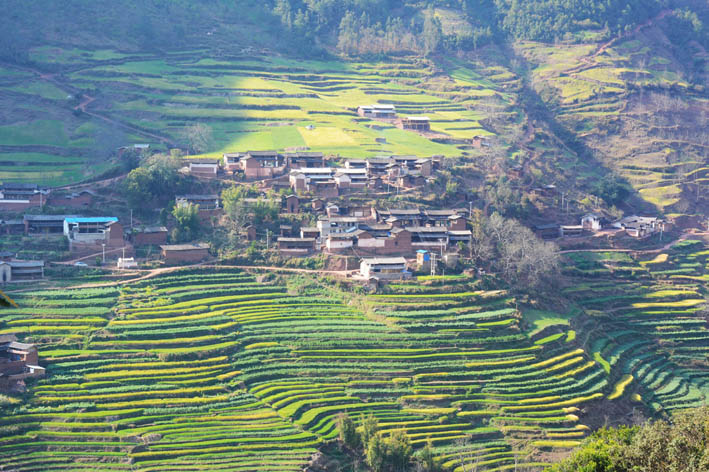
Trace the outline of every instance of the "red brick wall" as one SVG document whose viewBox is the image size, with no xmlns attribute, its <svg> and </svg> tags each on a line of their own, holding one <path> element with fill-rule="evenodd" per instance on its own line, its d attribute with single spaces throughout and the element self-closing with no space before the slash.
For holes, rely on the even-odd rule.
<svg viewBox="0 0 709 472">
<path fill-rule="evenodd" d="M 167 232 L 156 232 L 154 233 L 135 233 L 133 236 L 133 243 L 138 246 L 143 245 L 159 245 L 167 243 Z"/>
<path fill-rule="evenodd" d="M 184 262 L 198 262 L 208 258 L 208 253 L 207 249 L 192 249 L 194 250 L 180 251 L 163 250 L 163 254 L 166 264 L 176 264 Z"/>
</svg>

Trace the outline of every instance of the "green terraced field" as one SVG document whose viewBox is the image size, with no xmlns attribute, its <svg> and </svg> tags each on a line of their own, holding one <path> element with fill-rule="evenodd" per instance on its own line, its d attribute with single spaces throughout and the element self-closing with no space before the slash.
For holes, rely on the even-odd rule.
<svg viewBox="0 0 709 472">
<path fill-rule="evenodd" d="M 303 148 L 351 157 L 367 157 L 384 153 L 451 156 L 478 155 L 468 142 L 473 136 L 490 134 L 479 122 L 490 115 L 480 102 L 492 100 L 503 113 L 515 113 L 513 92 L 518 80 L 501 67 L 451 59 L 438 64 L 413 57 L 403 57 L 385 62 L 309 61 L 251 55 L 217 59 L 192 51 L 159 55 L 132 55 L 119 52 L 37 47 L 32 54 L 38 70 L 0 67 L 0 95 L 8 101 L 7 121 L 0 124 L 0 180 L 40 181 L 49 185 L 76 182 L 116 164 L 108 159 L 118 146 L 139 142 L 150 142 L 158 149 L 182 145 L 184 128 L 195 123 L 205 123 L 213 129 L 214 147 L 203 156 L 221 156 L 222 152 L 235 151 Z M 431 121 L 435 139 L 399 129 L 392 124 L 357 117 L 356 107 L 374 103 L 395 103 L 399 116 L 428 115 Z M 62 68 L 66 71 L 59 77 L 38 75 L 42 67 Z M 87 107 L 88 114 L 73 110 L 88 96 L 95 98 Z M 42 161 L 41 169 L 27 168 Z"/>
<path fill-rule="evenodd" d="M 667 259 L 651 255 L 642 259 L 596 254 L 599 274 L 592 276 L 571 275 L 579 282 L 566 290 L 583 309 L 571 315 L 530 310 L 527 331 L 520 329 L 525 315 L 517 309 L 515 300 L 504 290 L 480 290 L 479 283 L 466 277 L 426 278 L 391 285 L 385 293 L 363 296 L 344 292 L 313 279 L 258 281 L 255 275 L 236 270 L 174 272 L 118 288 L 66 289 L 12 294 L 22 308 L 2 311 L 0 333 L 17 333 L 22 339 L 38 343 L 49 376 L 32 384 L 24 401 L 4 406 L 1 423 L 0 458 L 14 470 L 252 470 L 256 463 L 270 470 L 300 470 L 323 442 L 337 437 L 336 416 L 346 411 L 358 424 L 364 415 L 374 415 L 385 433 L 403 429 L 416 449 L 429 443 L 449 469 L 461 471 L 476 462 L 480 470 L 507 470 L 518 460 L 536 469 L 542 465 L 525 453 L 526 449 L 566 451 L 588 434 L 584 412 L 593 410 L 596 401 L 625 401 L 639 393 L 644 403 L 658 412 L 702 404 L 707 393 L 707 327 L 683 301 L 703 298 L 708 251 L 700 244 L 684 243 L 667 251 Z M 691 275 L 663 275 L 690 261 L 700 263 Z M 570 256 L 571 264 L 588 263 L 579 252 Z M 612 272 L 615 263 L 638 270 L 629 271 Z"/>
</svg>

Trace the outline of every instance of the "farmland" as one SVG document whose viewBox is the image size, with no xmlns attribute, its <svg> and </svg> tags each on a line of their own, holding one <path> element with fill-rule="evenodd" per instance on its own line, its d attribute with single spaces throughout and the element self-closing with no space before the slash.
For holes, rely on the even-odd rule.
<svg viewBox="0 0 709 472">
<path fill-rule="evenodd" d="M 371 413 L 385 434 L 403 429 L 416 449 L 429 443 L 448 469 L 461 470 L 476 463 L 480 470 L 506 470 L 516 462 L 535 467 L 539 460 L 532 452 L 566 451 L 588 434 L 584 411 L 597 402 L 625 402 L 634 397 L 652 411 L 660 412 L 702 404 L 706 394 L 706 325 L 695 313 L 703 306 L 707 252 L 702 243 L 687 241 L 667 251 L 667 257 L 604 257 L 602 253 L 571 253 L 567 270 L 575 282 L 564 291 L 582 310 L 582 315 L 529 310 L 521 308 L 506 290 L 482 290 L 480 282 L 466 277 L 430 277 L 394 284 L 381 294 L 357 295 L 308 276 L 280 277 L 225 269 L 218 271 L 182 270 L 118 288 L 66 289 L 12 294 L 22 308 L 3 310 L 0 333 L 13 333 L 38 345 L 49 376 L 32 384 L 23 400 L 4 407 L 0 453 L 5 463 L 17 470 L 209 470 L 213 469 L 248 470 L 258 463 L 269 470 L 299 470 L 322 444 L 337 437 L 336 416 L 345 411 L 358 423 Z"/>
<path fill-rule="evenodd" d="M 366 157 L 383 153 L 457 156 L 477 153 L 468 145 L 471 136 L 491 134 L 479 122 L 493 113 L 518 114 L 514 95 L 517 79 L 497 66 L 483 61 L 473 64 L 451 59 L 440 64 L 411 56 L 385 62 L 303 61 L 274 56 L 237 55 L 224 58 L 212 58 L 206 53 L 187 51 L 159 55 L 122 53 L 108 50 L 86 50 L 39 47 L 30 52 L 34 69 L 0 65 L 0 85 L 8 106 L 6 122 L 0 122 L 0 180 L 40 181 L 50 184 L 72 183 L 106 171 L 116 162 L 109 160 L 119 146 L 147 141 L 158 148 L 184 147 L 183 130 L 191 124 L 204 123 L 212 129 L 213 145 L 202 157 L 213 157 L 229 151 L 303 148 L 351 157 Z M 429 115 L 436 140 L 396 128 L 393 124 L 360 119 L 355 112 L 358 104 L 395 103 L 400 115 Z M 41 72 L 62 69 L 62 75 Z"/>
</svg>

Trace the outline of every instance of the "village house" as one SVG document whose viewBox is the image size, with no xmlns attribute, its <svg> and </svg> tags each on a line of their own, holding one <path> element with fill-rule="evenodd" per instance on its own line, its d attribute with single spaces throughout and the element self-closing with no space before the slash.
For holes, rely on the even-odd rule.
<svg viewBox="0 0 709 472">
<path fill-rule="evenodd" d="M 392 164 L 392 159 L 388 157 L 377 157 L 373 158 L 365 159 L 366 164 L 364 168 L 366 168 L 370 178 L 376 176 L 383 176 L 387 174 L 388 167 Z M 353 162 L 357 162 L 352 160 L 348 160 L 345 164 L 347 168 L 357 168 L 352 166 Z"/>
<path fill-rule="evenodd" d="M 403 118 L 399 121 L 398 125 L 401 129 L 418 131 L 419 132 L 426 132 L 430 131 L 430 121 L 428 117 L 422 116 L 408 116 L 410 117 Z"/>
<path fill-rule="evenodd" d="M 176 264 L 198 262 L 205 260 L 209 257 L 209 245 L 205 243 L 189 243 L 187 244 L 161 245 L 162 256 L 166 264 L 171 265 Z"/>
<path fill-rule="evenodd" d="M 347 177 L 348 183 L 348 188 L 357 188 L 361 189 L 366 187 L 368 182 L 368 175 L 366 169 L 359 169 L 337 168 L 335 171 L 335 177 L 336 183 L 338 175 Z"/>
<path fill-rule="evenodd" d="M 312 168 L 318 168 L 325 167 L 325 160 L 323 152 L 295 152 L 293 153 L 286 153 L 285 158 L 289 169 Z"/>
<path fill-rule="evenodd" d="M 420 158 L 416 156 L 391 156 L 392 164 L 406 170 L 413 172 L 419 172 L 422 176 L 427 177 L 431 176 L 433 169 L 433 163 L 430 159 Z"/>
<path fill-rule="evenodd" d="M 376 255 L 399 254 L 410 254 L 413 250 L 411 232 L 402 228 L 394 228 L 382 235 L 375 231 L 367 230 L 364 228 L 355 232 L 357 245 L 356 246 L 359 253 L 366 253 Z"/>
<path fill-rule="evenodd" d="M 222 157 L 223 157 L 223 166 L 225 171 L 229 174 L 233 174 L 242 169 L 241 159 L 246 156 L 246 154 L 237 152 L 238 153 L 224 153 Z"/>
<path fill-rule="evenodd" d="M 176 196 L 176 206 L 180 207 L 192 204 L 198 206 L 198 215 L 203 219 L 213 216 L 217 216 L 221 214 L 222 209 L 221 209 L 219 196 L 215 194 L 205 194 L 203 195 L 195 194 Z"/>
<path fill-rule="evenodd" d="M 105 245 L 109 247 L 120 247 L 124 245 L 124 240 L 123 227 L 118 221 L 117 217 L 75 217 L 64 219 L 64 234 L 68 239 L 72 249 L 77 245 Z"/>
<path fill-rule="evenodd" d="M 394 105 L 388 104 L 376 104 L 374 105 L 363 105 L 359 106 L 357 112 L 359 116 L 368 118 L 383 119 L 396 119 L 396 110 Z"/>
<path fill-rule="evenodd" d="M 471 140 L 471 145 L 475 148 L 489 147 L 490 146 L 488 138 L 483 136 L 475 135 Z"/>
<path fill-rule="evenodd" d="M 299 212 L 299 198 L 295 195 L 291 194 L 284 198 L 284 202 L 285 212 L 288 213 L 294 214 Z"/>
<path fill-rule="evenodd" d="M 13 212 L 22 211 L 34 207 L 40 207 L 47 203 L 47 197 L 50 193 L 49 189 L 39 187 L 37 184 L 16 183 L 6 182 L 0 185 L 0 211 Z"/>
<path fill-rule="evenodd" d="M 403 257 L 376 257 L 374 258 L 362 258 L 360 266 L 360 275 L 367 279 L 373 278 L 381 280 L 397 280 L 411 277 L 411 273 L 407 269 L 406 259 Z"/>
<path fill-rule="evenodd" d="M 301 227 L 300 230 L 300 237 L 303 238 L 309 238 L 318 239 L 320 235 L 320 230 L 316 227 Z"/>
<path fill-rule="evenodd" d="M 197 160 L 189 161 L 189 173 L 197 177 L 212 178 L 216 178 L 218 174 L 219 167 L 219 163 L 217 160 L 209 159 L 201 159 Z"/>
<path fill-rule="evenodd" d="M 302 168 L 290 171 L 290 180 L 291 188 L 296 192 L 301 192 L 311 190 L 310 185 L 320 182 L 326 182 L 333 181 L 333 177 L 336 169 L 327 167 L 321 167 L 317 168 Z"/>
<path fill-rule="evenodd" d="M 602 230 L 602 216 L 598 214 L 594 213 L 590 213 L 585 215 L 581 218 L 581 225 L 584 231 L 592 232 L 596 232 Z"/>
<path fill-rule="evenodd" d="M 284 156 L 275 151 L 248 151 L 245 156 L 241 158 L 241 166 L 245 176 L 248 179 L 271 178 L 281 174 L 285 171 L 285 160 Z"/>
<path fill-rule="evenodd" d="M 615 228 L 624 230 L 627 235 L 637 238 L 644 238 L 665 230 L 665 222 L 655 217 L 645 217 L 634 215 L 623 218 L 612 225 Z"/>
<path fill-rule="evenodd" d="M 157 245 L 166 244 L 167 240 L 168 231 L 165 226 L 146 226 L 144 227 L 134 228 L 132 232 L 129 236 L 131 242 L 134 246 Z"/>
<path fill-rule="evenodd" d="M 279 237 L 277 241 L 279 253 L 283 256 L 293 256 L 297 257 L 310 255 L 316 251 L 316 239 L 303 237 L 299 238 L 293 237 Z"/>
<path fill-rule="evenodd" d="M 16 336 L 11 334 L 0 335 L 0 390 L 8 391 L 13 390 L 24 391 L 24 380 L 28 378 L 41 377 L 45 376 L 45 369 L 38 364 L 38 352 L 35 346 L 32 344 L 18 342 Z"/>
</svg>

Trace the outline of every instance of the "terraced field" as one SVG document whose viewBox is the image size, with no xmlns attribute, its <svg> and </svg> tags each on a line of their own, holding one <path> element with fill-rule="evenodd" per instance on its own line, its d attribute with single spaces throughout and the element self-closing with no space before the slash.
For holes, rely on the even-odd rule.
<svg viewBox="0 0 709 472">
<path fill-rule="evenodd" d="M 365 157 L 383 153 L 456 156 L 476 153 L 468 143 L 473 136 L 489 134 L 479 122 L 492 112 L 508 114 L 517 122 L 513 93 L 519 83 L 513 74 L 498 66 L 452 60 L 437 64 L 410 56 L 379 63 L 297 61 L 284 58 L 248 55 L 214 58 L 197 50 L 157 56 L 144 54 L 136 55 L 104 50 L 70 50 L 54 47 L 33 49 L 34 69 L 0 65 L 0 99 L 7 104 L 5 120 L 0 122 L 0 179 L 62 184 L 83 179 L 116 164 L 107 160 L 118 146 L 146 141 L 159 148 L 185 146 L 184 127 L 203 122 L 212 128 L 215 144 L 205 156 L 218 156 L 227 151 L 303 148 L 354 157 Z M 358 118 L 355 110 L 359 104 L 394 103 L 401 115 L 428 115 L 435 137 L 397 129 L 393 124 Z"/>
<path fill-rule="evenodd" d="M 539 465 L 530 453 L 571 449 L 588 433 L 583 414 L 601 402 L 639 402 L 658 412 L 702 405 L 709 390 L 706 358 L 709 334 L 704 316 L 709 252 L 701 241 L 687 240 L 663 252 L 632 257 L 624 253 L 571 252 L 566 271 L 572 282 L 563 292 L 582 308 L 572 315 L 522 308 L 503 290 L 480 290 L 480 282 L 463 276 L 431 277 L 390 285 L 385 293 L 365 296 L 344 292 L 322 281 L 301 277 L 280 278 L 235 271 L 179 271 L 121 288 L 70 289 L 12 294 L 22 308 L 2 311 L 0 333 L 14 333 L 39 345 L 49 376 L 31 385 L 25 401 L 5 406 L 1 421 L 0 457 L 15 470 L 250 470 L 257 463 L 270 470 L 300 470 L 322 443 L 337 437 L 336 416 L 344 410 L 358 423 L 367 415 L 374 415 L 385 432 L 404 430 L 416 448 L 431 442 L 435 452 L 452 470 L 507 470 L 517 464 Z"/>
<path fill-rule="evenodd" d="M 614 384 L 616 396 L 629 398 L 635 393 L 656 412 L 703 405 L 709 392 L 709 370 L 707 364 L 707 351 L 709 347 L 709 333 L 705 315 L 708 260 L 709 252 L 701 241 L 688 240 L 673 246 L 669 251 L 655 255 L 632 258 L 624 254 L 612 253 L 579 253 L 572 255 L 575 265 L 573 272 L 577 278 L 582 272 L 587 276 L 575 286 L 565 289 L 565 294 L 577 300 L 590 315 L 581 328 L 593 358 L 605 368 Z"/>
<path fill-rule="evenodd" d="M 550 106 L 561 124 L 576 134 L 598 157 L 601 162 L 627 179 L 651 208 L 668 213 L 706 212 L 709 199 L 706 189 L 709 166 L 706 152 L 709 141 L 705 129 L 709 108 L 704 91 L 706 72 L 689 73 L 673 50 L 667 46 L 668 41 L 661 29 L 654 24 L 602 47 L 596 43 L 551 45 L 523 41 L 518 50 L 532 65 L 534 86 Z M 701 49 L 690 48 L 684 53 L 701 63 L 707 52 Z"/>
</svg>

